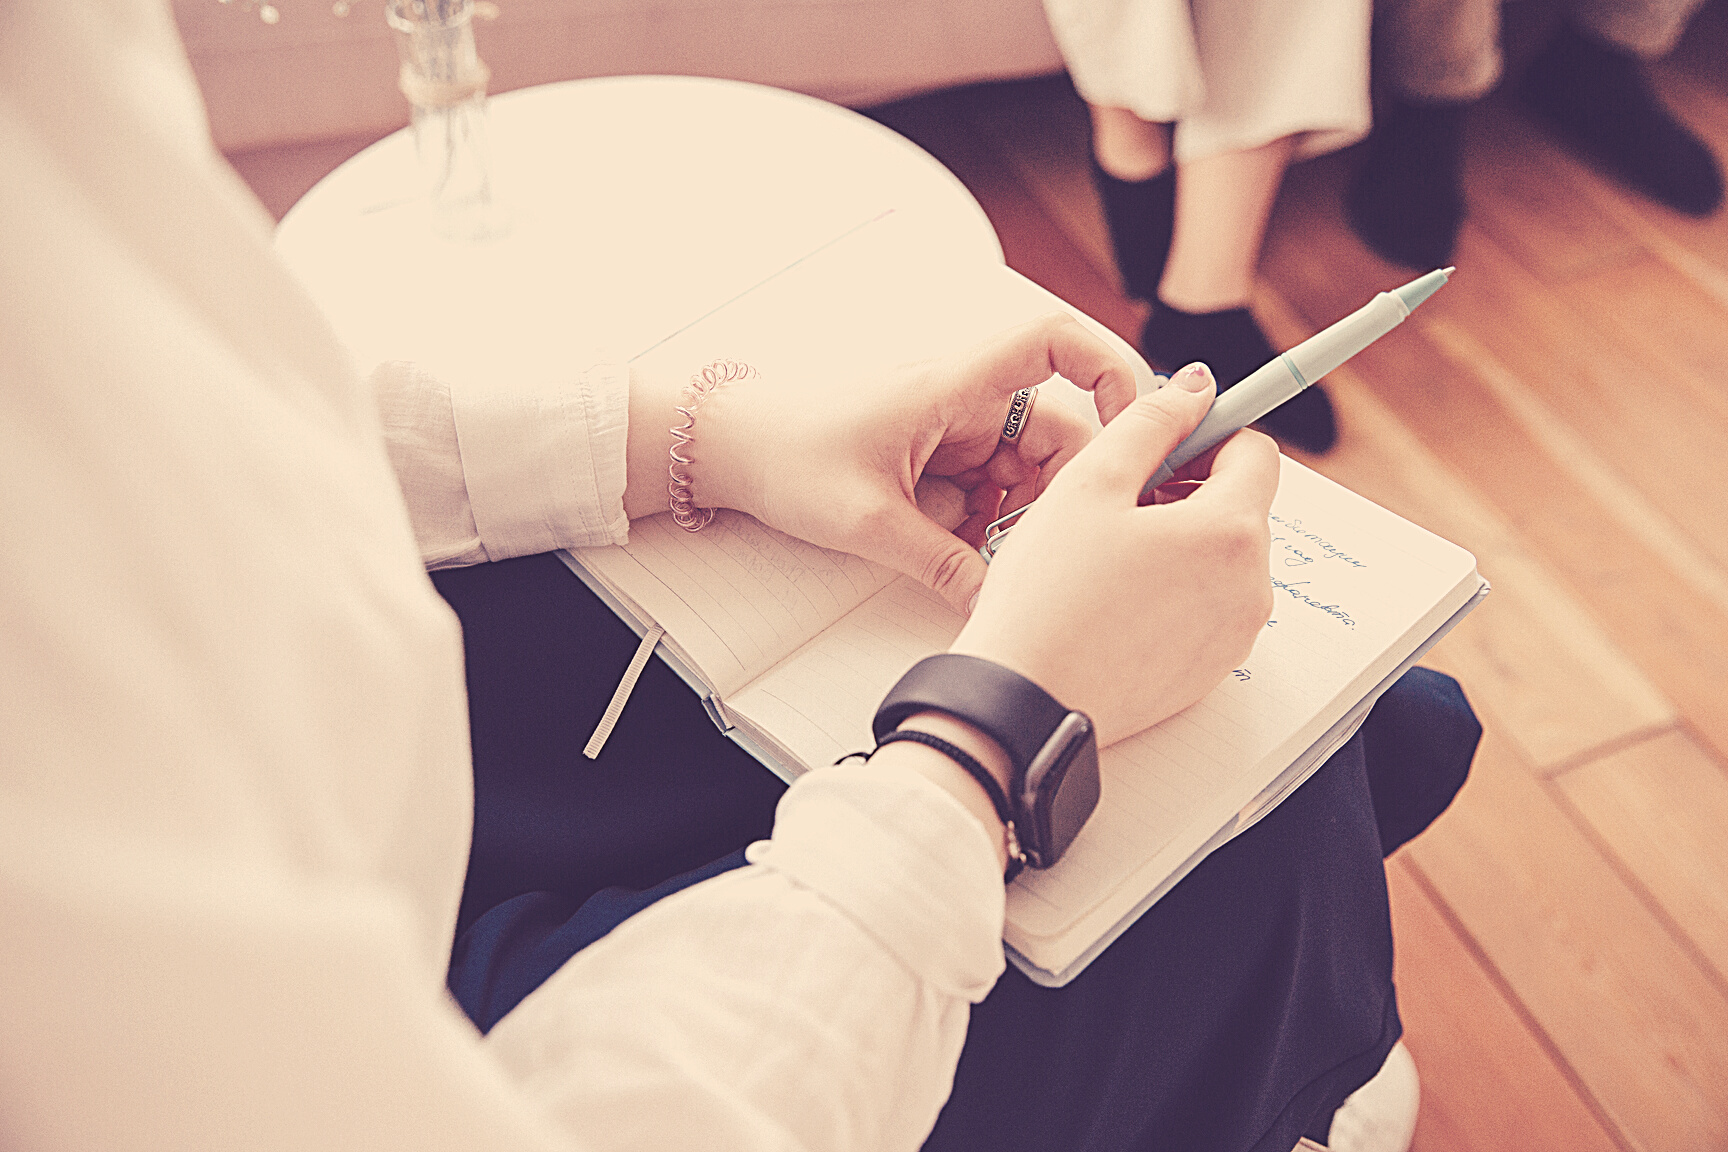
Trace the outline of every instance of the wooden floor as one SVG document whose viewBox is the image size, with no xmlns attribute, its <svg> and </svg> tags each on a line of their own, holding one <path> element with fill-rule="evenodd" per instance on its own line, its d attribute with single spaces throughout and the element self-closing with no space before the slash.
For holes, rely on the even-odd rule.
<svg viewBox="0 0 1728 1152">
<path fill-rule="evenodd" d="M 1698 223 L 1624 195 L 1567 156 L 1506 104 L 1479 108 L 1468 138 L 1469 219 L 1456 254 L 1459 275 L 1405 326 L 1329 378 L 1344 436 L 1317 468 L 1474 551 L 1496 591 L 1430 661 L 1462 680 L 1488 728 L 1472 779 L 1451 811 L 1390 863 L 1402 1009 L 1424 1083 L 1418 1150 L 1728 1150 L 1728 212 Z M 958 90 L 893 106 L 884 118 L 944 160 L 985 204 L 1014 266 L 1133 339 L 1145 312 L 1121 296 L 1085 162 L 1085 112 L 1062 79 Z M 1342 222 L 1338 201 L 1353 158 L 1346 153 L 1293 170 L 1272 222 L 1256 309 L 1277 344 L 1292 343 L 1409 275 L 1367 253 Z M 1660 87 L 1686 120 L 1728 157 L 1728 6 L 1715 4 L 1659 73 Z M 339 141 L 234 158 L 276 213 L 363 142 Z"/>
</svg>

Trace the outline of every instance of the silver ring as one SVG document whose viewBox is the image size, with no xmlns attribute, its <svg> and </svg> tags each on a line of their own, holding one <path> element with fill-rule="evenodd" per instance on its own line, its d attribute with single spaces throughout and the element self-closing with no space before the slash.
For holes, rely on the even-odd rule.
<svg viewBox="0 0 1728 1152">
<path fill-rule="evenodd" d="M 1039 387 L 1035 385 L 1016 391 L 1013 395 L 1007 416 L 1001 431 L 1000 440 L 1010 443 L 1016 442 L 1028 422 Z"/>
</svg>

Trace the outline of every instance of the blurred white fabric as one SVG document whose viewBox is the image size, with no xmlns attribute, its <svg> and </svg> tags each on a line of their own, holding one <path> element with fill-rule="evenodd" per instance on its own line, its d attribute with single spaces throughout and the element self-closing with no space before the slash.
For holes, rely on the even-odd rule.
<svg viewBox="0 0 1728 1152">
<path fill-rule="evenodd" d="M 268 217 L 212 149 L 166 5 L 159 0 L 18 0 L 0 6 L 0 405 L 0 475 L 10 547 L 0 559 L 0 938 L 0 1141 L 9 1149 L 674 1148 L 699 1131 L 705 1148 L 916 1148 L 946 1096 L 969 1012 L 1001 972 L 1002 885 L 993 847 L 975 818 L 923 778 L 879 769 L 818 771 L 790 791 L 762 861 L 660 903 L 577 957 L 483 1041 L 445 993 L 444 976 L 469 844 L 472 788 L 461 645 L 455 619 L 428 582 L 370 396 L 326 324 L 272 252 Z M 613 534 L 623 461 L 596 460 L 585 507 L 553 529 L 575 545 Z M 622 445 L 581 392 L 557 400 L 569 435 L 603 456 Z M 450 496 L 447 482 L 404 485 L 416 501 Z M 549 479 L 509 470 L 493 470 L 505 488 Z M 459 443 L 464 488 L 477 461 Z"/>
<path fill-rule="evenodd" d="M 1305 158 L 1343 147 L 1365 136 L 1371 124 L 1368 83 L 1370 0 L 1045 0 L 1051 24 L 1077 90 L 1092 105 L 1125 108 L 1146 121 L 1175 122 L 1174 153 L 1178 162 L 1252 149 L 1288 135 L 1300 134 L 1295 155 Z"/>
</svg>

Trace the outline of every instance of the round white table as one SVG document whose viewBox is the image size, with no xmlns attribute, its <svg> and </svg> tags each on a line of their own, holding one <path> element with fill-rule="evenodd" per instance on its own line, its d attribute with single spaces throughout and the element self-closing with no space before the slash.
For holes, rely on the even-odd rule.
<svg viewBox="0 0 1728 1152">
<path fill-rule="evenodd" d="M 1002 262 L 1001 248 L 983 210 L 953 175 L 912 143 L 857 113 L 799 94 L 739 82 L 679 77 L 629 77 L 574 81 L 518 91 L 490 101 L 490 162 L 495 194 L 511 214 L 512 226 L 501 239 L 471 244 L 439 239 L 431 229 L 410 130 L 395 133 L 350 159 L 317 184 L 281 221 L 275 243 L 365 370 L 388 358 L 498 370 L 500 357 L 526 364 L 564 363 L 592 351 L 627 360 L 668 333 L 889 208 L 917 219 L 934 244 L 966 260 Z"/>
</svg>

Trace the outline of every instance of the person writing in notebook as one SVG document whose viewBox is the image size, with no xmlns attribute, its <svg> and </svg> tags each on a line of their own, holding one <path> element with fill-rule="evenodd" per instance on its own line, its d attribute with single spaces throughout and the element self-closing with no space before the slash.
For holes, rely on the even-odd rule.
<svg viewBox="0 0 1728 1152">
<path fill-rule="evenodd" d="M 166 5 L 114 0 L 101 10 L 29 0 L 0 13 L 0 210 L 9 221 L 0 268 L 0 474 L 17 546 L 0 563 L 7 643 L 0 659 L 0 986 L 0 1108 L 7 1148 L 795 1148 L 1142 1147 L 1193 1137 L 1215 1147 L 1289 1147 L 1376 1072 L 1397 1034 L 1381 857 L 1449 800 L 1458 769 L 1400 761 L 1423 795 L 1399 806 L 1375 781 L 1375 740 L 1407 753 L 1421 709 L 1384 714 L 1268 819 L 1211 858 L 1070 987 L 1049 995 L 1002 974 L 1004 830 L 984 789 L 946 753 L 903 741 L 863 765 L 814 772 L 782 795 L 651 669 L 600 763 L 579 766 L 567 732 L 617 675 L 604 608 L 549 578 L 545 549 L 620 538 L 631 515 L 662 506 L 674 384 L 577 366 L 503 419 L 511 435 L 458 443 L 452 394 L 412 366 L 386 368 L 369 397 L 324 324 L 271 253 L 267 218 L 213 152 Z M 1152 396 L 1131 399 L 1126 367 L 1070 321 L 1047 320 L 857 392 L 849 405 L 800 406 L 786 382 L 739 382 L 702 406 L 688 454 L 692 507 L 728 506 L 909 570 L 972 614 L 958 646 L 1088 712 L 1105 740 L 1180 709 L 1239 659 L 1267 614 L 1265 513 L 1278 470 L 1268 441 L 1244 434 L 1190 469 L 1170 505 L 1137 507 L 1138 485 L 1204 412 L 1213 383 L 1197 368 Z M 988 580 L 959 540 L 916 518 L 913 481 L 948 475 L 983 517 L 1005 492 L 1044 494 Z M 1093 390 L 1108 424 L 1098 438 L 1036 410 L 1016 446 L 1001 446 L 1010 395 L 1055 371 Z M 939 732 L 1001 778 L 1002 749 L 952 722 Z M 725 854 L 768 833 L 747 862 Z"/>
<path fill-rule="evenodd" d="M 685 1085 L 660 1043 L 718 1014 L 715 1047 L 750 1054 L 757 1095 L 702 1106 L 758 1122 L 787 1108 L 811 1147 L 1041 1148 L 1280 1147 L 1362 1121 L 1383 1140 L 1340 1138 L 1340 1149 L 1398 1151 L 1414 1117 L 1352 1093 L 1376 1075 L 1397 1040 L 1381 858 L 1437 816 L 1461 782 L 1475 728 L 1453 685 L 1428 673 L 1396 686 L 1348 748 L 1253 833 L 1220 851 L 1065 989 L 1041 990 L 1001 963 L 999 882 L 1008 847 L 993 801 L 949 755 L 911 741 L 882 745 L 865 768 L 814 772 L 789 791 L 722 736 L 676 676 L 652 661 L 595 770 L 577 757 L 637 639 L 553 557 L 510 555 L 461 512 L 495 471 L 456 452 L 453 421 L 420 424 L 420 447 L 445 443 L 437 492 L 396 431 L 388 439 L 436 585 L 464 619 L 475 730 L 476 831 L 449 982 L 458 1002 L 501 1052 L 546 1046 L 561 1026 L 584 1029 L 583 1085 L 560 1097 L 560 1118 L 606 1146 L 644 1146 L 714 1115 L 673 1108 L 628 1128 L 595 1100 L 655 1091 L 676 1100 Z M 1266 518 L 1279 467 L 1269 440 L 1249 432 L 1183 471 L 1154 508 L 1135 504 L 1149 469 L 1195 426 L 1216 392 L 1209 370 L 1197 363 L 1135 401 L 1130 369 L 1072 319 L 1053 315 L 947 361 L 923 364 L 812 406 L 807 383 L 741 375 L 705 395 L 681 449 L 694 507 L 736 509 L 804 539 L 874 558 L 921 580 L 970 617 L 953 650 L 1003 665 L 1093 718 L 1103 745 L 1158 721 L 1202 696 L 1246 654 L 1269 609 Z M 693 898 L 777 866 L 797 887 L 823 892 L 923 984 L 975 1004 L 957 1018 L 896 1013 L 890 984 L 859 976 L 858 956 L 799 919 L 764 927 L 728 898 L 706 911 Z M 890 898 L 877 885 L 912 878 L 834 828 L 857 826 L 828 790 L 883 783 L 880 768 L 933 782 L 969 812 L 943 856 Z M 687 381 L 616 376 L 629 417 L 621 508 L 628 519 L 667 511 L 667 419 Z M 1036 408 L 1013 444 L 1002 437 L 1013 392 L 1056 371 L 1092 392 L 1106 426 L 1099 436 L 1056 404 Z M 991 876 L 917 929 L 857 919 L 881 900 L 915 905 L 964 874 L 974 826 L 985 829 Z M 449 412 L 450 392 L 409 367 L 389 365 L 372 378 L 389 428 L 406 428 L 413 412 Z M 925 711 L 901 725 L 958 746 L 1005 784 L 1009 761 L 1001 745 L 952 715 Z M 931 523 L 913 502 L 918 477 L 944 476 L 965 491 L 964 520 L 954 533 Z M 1038 503 L 988 570 L 973 547 L 985 523 L 1036 494 Z M 906 795 L 867 800 L 867 817 L 911 836 L 934 830 Z M 786 1068 L 764 1036 L 801 1034 L 817 1011 L 820 1054 Z M 862 867 L 857 888 L 827 889 L 835 864 L 808 860 L 808 836 Z M 807 1001 L 756 982 L 762 971 L 796 972 Z M 833 1092 L 863 1073 L 884 1093 L 877 1105 Z M 1411 1110 L 1408 1055 L 1388 1065 Z M 864 1126 L 852 1137 L 808 1135 L 815 1123 Z M 1089 1143 L 1086 1131 L 1107 1115 L 1125 1128 Z M 661 990 L 688 985 L 669 1019 Z M 1313 826 L 1330 828 L 1325 850 L 1310 852 Z M 924 1029 L 937 1053 L 906 1043 Z M 505 711 L 512 730 L 481 731 Z"/>
</svg>

